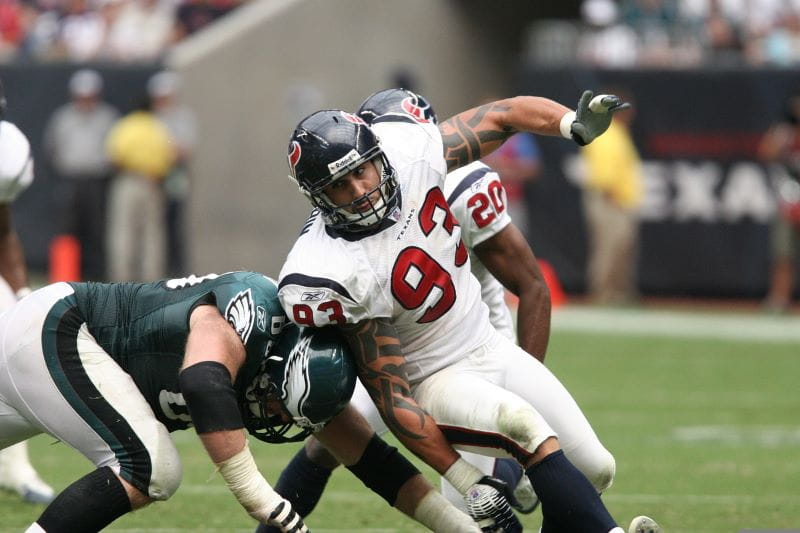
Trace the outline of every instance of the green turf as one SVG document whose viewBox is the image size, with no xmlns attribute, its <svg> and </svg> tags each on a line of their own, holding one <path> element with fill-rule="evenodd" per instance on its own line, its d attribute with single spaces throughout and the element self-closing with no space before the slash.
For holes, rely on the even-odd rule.
<svg viewBox="0 0 800 533">
<path fill-rule="evenodd" d="M 601 438 L 617 459 L 617 479 L 604 498 L 613 515 L 624 525 L 635 514 L 648 514 L 660 520 L 668 532 L 735 532 L 745 529 L 800 529 L 800 346 L 796 343 L 768 343 L 580 333 L 555 330 L 552 337 L 547 363 L 574 394 Z M 173 498 L 118 520 L 110 531 L 252 531 L 254 525 L 226 491 L 192 432 L 175 434 L 184 464 L 184 484 Z M 346 471 L 337 471 L 319 507 L 307 523 L 313 531 L 358 531 L 409 532 L 421 530 L 364 488 Z M 42 435 L 31 441 L 32 459 L 44 477 L 60 490 L 91 467 L 80 455 Z M 23 504 L 10 494 L 0 493 L 0 531 L 22 531 L 38 514 L 42 508 Z M 253 442 L 259 464 L 273 481 L 296 447 L 290 445 L 274 446 Z M 525 528 L 536 532 L 538 513 L 524 518 Z"/>
</svg>

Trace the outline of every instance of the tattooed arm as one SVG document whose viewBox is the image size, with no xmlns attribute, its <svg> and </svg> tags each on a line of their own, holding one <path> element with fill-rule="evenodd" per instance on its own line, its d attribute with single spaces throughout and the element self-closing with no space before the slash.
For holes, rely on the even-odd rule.
<svg viewBox="0 0 800 533">
<path fill-rule="evenodd" d="M 405 368 L 405 358 L 394 326 L 386 318 L 376 318 L 341 327 L 352 348 L 357 363 L 359 376 L 390 430 L 408 449 L 442 475 L 459 457 L 439 429 L 435 422 L 412 398 Z"/>
<path fill-rule="evenodd" d="M 520 96 L 489 103 L 460 113 L 441 123 L 439 127 L 444 141 L 444 153 L 449 172 L 485 156 L 495 150 L 513 134 L 522 130 L 543 135 L 560 136 L 560 120 L 571 110 L 555 101 L 544 98 L 529 96 Z"/>
</svg>

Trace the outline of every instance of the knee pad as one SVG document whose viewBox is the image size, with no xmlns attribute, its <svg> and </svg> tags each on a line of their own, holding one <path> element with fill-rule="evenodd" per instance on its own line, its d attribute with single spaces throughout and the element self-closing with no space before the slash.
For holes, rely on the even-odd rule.
<svg viewBox="0 0 800 533">
<path fill-rule="evenodd" d="M 616 464 L 613 455 L 600 444 L 598 440 L 593 445 L 585 444 L 573 450 L 564 450 L 568 458 L 587 478 L 597 491 L 601 493 L 611 487 L 615 476 L 616 468 Z"/>
<path fill-rule="evenodd" d="M 499 410 L 497 424 L 501 433 L 508 438 L 513 440 L 529 454 L 533 454 L 538 446 L 549 437 L 556 435 L 534 408 L 526 404 L 507 406 L 503 405 Z M 525 458 L 514 454 L 518 461 L 524 462 Z"/>
<path fill-rule="evenodd" d="M 165 428 L 158 432 L 159 435 L 155 449 L 148 449 L 151 469 L 149 482 L 146 488 L 146 494 L 154 500 L 161 501 L 169 499 L 177 490 L 182 480 L 182 467 L 178 453 Z"/>
<path fill-rule="evenodd" d="M 373 435 L 366 449 L 357 463 L 347 467 L 356 476 L 369 488 L 387 501 L 390 505 L 394 506 L 400 489 L 409 479 L 420 473 L 413 464 L 400 454 L 396 448 L 388 445 L 376 435 Z"/>
<path fill-rule="evenodd" d="M 601 493 L 612 486 L 616 470 L 616 465 L 614 457 L 606 450 L 603 460 L 599 461 L 591 475 L 587 476 L 590 481 L 598 492 Z"/>
</svg>

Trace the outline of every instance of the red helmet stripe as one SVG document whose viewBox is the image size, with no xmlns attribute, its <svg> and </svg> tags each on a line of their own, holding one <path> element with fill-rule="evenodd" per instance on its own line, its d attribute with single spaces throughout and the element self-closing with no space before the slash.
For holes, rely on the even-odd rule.
<svg viewBox="0 0 800 533">
<path fill-rule="evenodd" d="M 301 156 L 301 147 L 297 141 L 292 141 L 290 148 L 290 151 L 288 155 L 290 164 L 294 170 Z"/>
<path fill-rule="evenodd" d="M 366 125 L 366 122 L 361 118 L 353 114 L 342 111 L 342 113 L 341 113 L 346 120 L 353 123 L 362 125 Z"/>
</svg>

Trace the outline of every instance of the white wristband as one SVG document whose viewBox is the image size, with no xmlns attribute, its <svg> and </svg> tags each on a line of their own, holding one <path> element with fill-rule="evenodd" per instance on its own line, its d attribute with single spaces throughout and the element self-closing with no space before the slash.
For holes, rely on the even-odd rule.
<svg viewBox="0 0 800 533">
<path fill-rule="evenodd" d="M 32 289 L 29 287 L 23 287 L 19 289 L 18 289 L 15 294 L 17 299 L 19 300 L 23 298 L 32 292 Z"/>
<path fill-rule="evenodd" d="M 421 500 L 414 511 L 414 519 L 429 529 L 438 533 L 480 533 L 480 529 L 473 519 L 455 507 L 436 490 L 431 489 Z"/>
<path fill-rule="evenodd" d="M 245 509 L 256 518 L 265 523 L 268 515 L 283 499 L 279 494 L 275 492 L 258 470 L 253 457 L 246 441 L 244 449 L 225 461 L 215 464 L 230 490 Z M 267 516 L 261 517 L 262 512 Z"/>
<path fill-rule="evenodd" d="M 571 124 L 575 121 L 576 117 L 576 113 L 573 111 L 569 111 L 562 116 L 559 126 L 561 135 L 567 139 L 572 139 L 571 134 Z"/>
<path fill-rule="evenodd" d="M 485 476 L 482 472 L 462 458 L 453 463 L 444 474 L 445 479 L 461 494 L 466 494 L 467 490 Z"/>
</svg>

